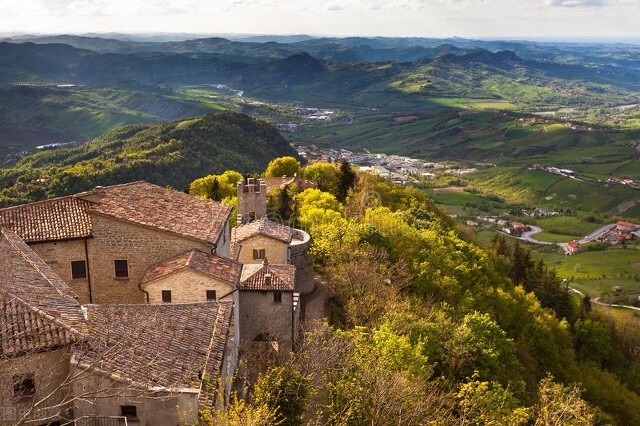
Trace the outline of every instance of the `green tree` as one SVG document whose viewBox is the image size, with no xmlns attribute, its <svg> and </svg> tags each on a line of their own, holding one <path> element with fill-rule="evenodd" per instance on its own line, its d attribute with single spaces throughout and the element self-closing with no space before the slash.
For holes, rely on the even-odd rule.
<svg viewBox="0 0 640 426">
<path fill-rule="evenodd" d="M 270 162 L 265 172 L 265 176 L 270 177 L 277 177 L 286 176 L 293 177 L 294 175 L 301 176 L 302 174 L 302 170 L 300 162 L 293 157 L 289 156 L 285 156 L 274 159 Z"/>
<path fill-rule="evenodd" d="M 308 393 L 308 379 L 304 377 L 290 365 L 284 365 L 286 366 L 270 368 L 267 372 L 260 376 L 255 385 L 252 395 L 253 403 L 259 407 L 264 405 L 277 414 L 277 419 L 280 420 L 282 425 L 290 425 L 292 426 L 301 424 L 302 417 L 304 413 L 306 400 Z"/>
<path fill-rule="evenodd" d="M 323 191 L 333 193 L 331 194 L 336 195 L 338 175 L 335 165 L 328 163 L 316 163 L 305 167 L 304 172 L 304 178 L 317 183 L 317 188 Z"/>
<path fill-rule="evenodd" d="M 600 364 L 607 360 L 611 353 L 612 349 L 612 341 L 610 333 L 601 322 L 588 319 L 584 320 L 580 319 L 575 322 L 573 335 L 575 344 L 576 352 L 579 358 L 583 360 L 590 360 Z"/>
<path fill-rule="evenodd" d="M 189 187 L 190 188 L 189 193 L 195 196 L 212 199 L 215 181 L 217 181 L 217 195 L 218 201 L 228 197 L 236 196 L 238 180 L 239 181 L 243 179 L 242 174 L 236 171 L 228 170 L 220 175 L 210 175 L 194 180 Z"/>
<path fill-rule="evenodd" d="M 553 376 L 549 375 L 540 381 L 539 388 L 539 401 L 534 407 L 533 413 L 536 426 L 582 426 L 595 424 L 595 416 L 592 408 L 581 397 L 581 391 L 577 385 L 567 386 L 554 382 Z"/>
<path fill-rule="evenodd" d="M 333 221 L 337 221 L 342 215 L 342 206 L 333 195 L 315 188 L 309 188 L 295 196 L 296 209 L 298 213 L 298 219 L 301 225 L 309 230 L 314 224 L 325 223 L 329 223 Z"/>
<path fill-rule="evenodd" d="M 337 180 L 337 189 L 336 198 L 341 202 L 345 202 L 348 192 L 354 185 L 356 180 L 356 173 L 352 169 L 349 163 L 346 159 L 341 159 L 339 163 L 338 169 Z"/>
<path fill-rule="evenodd" d="M 217 177 L 214 177 L 211 187 L 208 199 L 209 198 L 214 201 L 219 201 L 221 200 L 220 195 L 220 185 Z"/>
<path fill-rule="evenodd" d="M 480 381 L 476 373 L 471 380 L 461 385 L 457 395 L 458 403 L 458 414 L 463 424 L 488 426 L 495 425 L 523 425 L 528 423 L 530 415 L 529 410 L 521 405 L 517 398 L 509 390 L 504 388 L 498 383 L 494 382 Z"/>
</svg>

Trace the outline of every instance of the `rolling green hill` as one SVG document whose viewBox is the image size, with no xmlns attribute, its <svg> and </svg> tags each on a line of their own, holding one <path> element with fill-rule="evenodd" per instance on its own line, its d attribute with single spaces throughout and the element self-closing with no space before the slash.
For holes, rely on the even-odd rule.
<svg viewBox="0 0 640 426">
<path fill-rule="evenodd" d="M 216 54 L 200 55 L 149 52 L 133 54 L 99 53 L 59 44 L 45 45 L 0 43 L 0 83 L 59 83 L 92 84 L 116 78 L 130 79 L 146 84 L 164 83 L 182 85 L 225 83 L 256 97 L 275 100 L 318 102 L 349 107 L 371 107 L 393 110 L 423 109 L 435 106 L 447 106 L 535 110 L 582 106 L 597 108 L 635 102 L 640 89 L 635 73 L 524 60 L 510 51 L 490 52 L 486 50 L 478 50 L 460 55 L 448 53 L 435 59 L 422 59 L 411 62 L 330 62 L 317 59 L 304 52 L 263 63 L 241 63 Z"/>
<path fill-rule="evenodd" d="M 106 185 L 138 180 L 143 180 L 180 189 L 198 177 L 231 169 L 246 173 L 262 172 L 274 157 L 297 154 L 274 127 L 262 121 L 238 113 L 218 113 L 166 124 L 126 126 L 110 132 L 79 147 L 49 150 L 23 157 L 13 168 L 0 169 L 0 205 L 3 206 L 84 191 L 99 185 Z"/>
<path fill-rule="evenodd" d="M 123 124 L 146 122 L 158 122 L 205 113 L 221 106 L 188 97 L 183 86 L 198 86 L 205 90 L 222 83 L 256 99 L 345 109 L 390 114 L 436 110 L 448 117 L 449 109 L 474 110 L 510 110 L 530 112 L 567 109 L 595 112 L 607 118 L 607 111 L 620 105 L 632 105 L 637 102 L 640 86 L 632 71 L 626 71 L 525 60 L 510 51 L 461 50 L 451 45 L 438 45 L 435 59 L 424 58 L 409 62 L 329 62 L 303 52 L 282 58 L 278 54 L 263 60 L 237 58 L 260 45 L 268 52 L 270 45 L 234 43 L 220 39 L 210 39 L 209 44 L 242 47 L 244 53 L 221 48 L 222 53 L 184 53 L 147 51 L 135 53 L 102 53 L 74 48 L 65 44 L 0 43 L 0 83 L 7 88 L 0 93 L 0 128 L 3 132 L 0 147 L 17 150 L 51 142 L 82 141 Z M 25 82 L 46 87 L 11 87 Z M 421 121 L 407 125 L 409 129 L 425 123 Z M 100 41 L 91 39 L 86 48 L 96 45 Z M 395 130 L 383 136 L 387 140 L 394 137 Z M 492 149 L 481 142 L 477 150 Z M 357 45 L 356 41 L 348 39 L 340 43 Z M 628 122 L 633 122 L 633 110 L 629 110 Z M 376 46 L 387 49 L 390 45 L 381 42 Z M 391 149 L 399 142 L 386 143 Z M 367 119 L 367 126 L 378 118 Z M 454 126 L 446 132 L 460 131 Z M 474 152 L 471 159 L 483 155 Z M 410 145 L 413 136 L 405 138 Z M 500 143 L 492 138 L 489 144 Z M 59 87 L 71 84 L 77 87 Z"/>
<path fill-rule="evenodd" d="M 111 81 L 103 87 L 54 87 L 18 86 L 5 90 L 0 90 L 0 158 L 5 158 L 10 154 L 31 149 L 39 145 L 77 141 L 83 142 L 123 125 L 139 123 L 159 123 L 185 117 L 193 117 L 224 108 L 216 103 L 190 99 L 170 89 L 160 89 L 127 81 Z"/>
<path fill-rule="evenodd" d="M 640 140 L 640 131 L 619 131 L 603 128 L 586 131 L 574 130 L 559 122 L 530 115 L 523 115 L 505 112 L 460 110 L 447 110 L 389 115 L 365 115 L 357 117 L 353 122 L 305 128 L 290 136 L 297 141 L 326 146 L 336 146 L 352 149 L 401 154 L 427 159 L 445 159 L 502 162 L 518 162 L 522 164 L 545 163 L 552 161 L 557 165 L 582 167 L 585 171 L 602 169 L 600 175 L 607 175 L 607 166 L 613 171 L 615 163 L 621 165 L 637 158 L 637 151 L 631 146 L 632 142 Z"/>
</svg>

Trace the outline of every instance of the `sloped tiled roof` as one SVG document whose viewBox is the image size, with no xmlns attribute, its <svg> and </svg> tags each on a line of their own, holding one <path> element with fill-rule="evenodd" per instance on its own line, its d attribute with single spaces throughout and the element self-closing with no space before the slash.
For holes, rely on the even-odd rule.
<svg viewBox="0 0 640 426">
<path fill-rule="evenodd" d="M 71 196 L 31 203 L 0 210 L 0 226 L 10 228 L 26 242 L 55 241 L 89 237 L 92 231 L 91 213 L 98 214 L 165 231 L 207 243 L 215 244 L 223 231 L 226 222 L 233 208 L 225 204 L 203 199 L 141 181 L 126 184 L 97 188 L 91 191 Z"/>
<path fill-rule="evenodd" d="M 203 199 L 145 182 L 141 181 L 121 185 L 117 185 L 96 189 L 87 193 L 77 195 L 77 197 L 98 201 L 91 206 L 90 212 L 112 217 L 141 225 L 159 229 L 211 244 L 216 243 L 220 235 L 224 230 L 224 226 L 232 211 L 232 207 L 221 203 Z"/>
<path fill-rule="evenodd" d="M 90 202 L 69 196 L 54 199 L 31 203 L 9 208 L 0 209 L 0 227 L 11 228 L 24 242 L 47 241 L 54 241 L 88 237 L 91 232 L 91 222 L 87 210 Z"/>
<path fill-rule="evenodd" d="M 265 260 L 262 264 L 247 264 L 243 265 L 242 275 L 239 290 L 255 290 L 266 291 L 270 290 L 285 291 L 293 291 L 295 282 L 295 266 L 282 264 L 274 265 Z"/>
<path fill-rule="evenodd" d="M 30 352 L 46 350 L 70 344 L 83 339 L 86 331 L 86 326 L 81 308 L 76 295 L 14 232 L 8 229 L 1 229 L 0 237 L 0 355 L 15 356 Z"/>
<path fill-rule="evenodd" d="M 232 232 L 232 240 L 236 242 L 241 242 L 249 238 L 257 235 L 261 235 L 276 239 L 286 243 L 290 243 L 293 236 L 293 230 L 291 227 L 274 222 L 265 217 L 263 217 L 250 223 L 238 226 Z"/>
<path fill-rule="evenodd" d="M 268 193 L 274 187 L 281 187 L 292 184 L 297 184 L 302 190 L 316 187 L 316 183 L 312 181 L 296 177 L 264 177 L 262 178 L 265 182 Z"/>
<path fill-rule="evenodd" d="M 234 241 L 230 241 L 230 258 L 237 261 L 242 247 L 242 244 L 238 243 Z"/>
<path fill-rule="evenodd" d="M 617 226 L 622 227 L 634 228 L 638 226 L 638 225 L 635 224 L 630 222 L 622 221 L 618 221 L 616 224 Z"/>
<path fill-rule="evenodd" d="M 192 250 L 148 268 L 141 281 L 141 285 L 169 275 L 185 269 L 191 269 L 230 283 L 234 285 L 238 283 L 242 268 L 241 264 L 233 260 L 215 255 L 210 255 L 204 252 L 197 250 Z"/>
<path fill-rule="evenodd" d="M 74 361 L 82 366 L 99 370 L 144 387 L 199 388 L 202 375 L 209 376 L 211 383 L 216 383 L 220 374 L 232 318 L 232 302 L 209 302 L 190 304 L 135 305 L 88 305 L 88 321 L 90 332 L 86 344 L 74 352 Z"/>
</svg>

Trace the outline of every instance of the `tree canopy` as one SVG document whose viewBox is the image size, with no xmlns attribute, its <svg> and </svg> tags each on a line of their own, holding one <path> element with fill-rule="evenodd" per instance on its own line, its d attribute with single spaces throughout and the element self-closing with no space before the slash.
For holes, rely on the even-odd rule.
<svg viewBox="0 0 640 426">
<path fill-rule="evenodd" d="M 265 172 L 265 176 L 270 177 L 276 177 L 287 176 L 292 177 L 295 175 L 302 176 L 302 170 L 300 162 L 291 156 L 283 156 L 285 157 L 280 157 L 273 160 L 269 163 Z"/>
</svg>

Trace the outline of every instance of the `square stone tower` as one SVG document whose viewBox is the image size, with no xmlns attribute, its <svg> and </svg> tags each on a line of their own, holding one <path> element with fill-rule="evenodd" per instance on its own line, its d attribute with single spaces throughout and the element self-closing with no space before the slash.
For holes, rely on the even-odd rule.
<svg viewBox="0 0 640 426">
<path fill-rule="evenodd" d="M 247 178 L 246 181 L 243 179 L 237 183 L 238 212 L 238 225 L 248 223 L 266 216 L 267 214 L 266 210 L 267 192 L 266 182 L 261 178 L 256 181 L 252 178 Z"/>
</svg>

